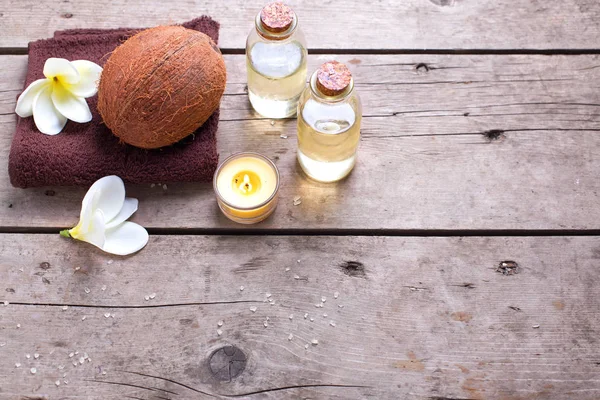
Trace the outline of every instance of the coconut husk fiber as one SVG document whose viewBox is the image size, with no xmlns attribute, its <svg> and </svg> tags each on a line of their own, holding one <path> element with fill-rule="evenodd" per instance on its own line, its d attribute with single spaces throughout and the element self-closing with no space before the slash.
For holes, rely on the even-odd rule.
<svg viewBox="0 0 600 400">
<path fill-rule="evenodd" d="M 97 96 L 87 99 L 93 118 L 90 123 L 80 124 L 69 120 L 61 133 L 54 136 L 45 135 L 38 131 L 32 118 L 18 118 L 16 131 L 13 140 L 9 157 L 9 175 L 12 186 L 21 188 L 45 186 L 87 186 L 102 177 L 109 175 L 119 175 L 125 182 L 134 183 L 185 182 L 210 182 L 218 164 L 216 137 L 219 115 L 219 109 L 193 134 L 171 146 L 153 150 L 145 150 L 121 143 L 103 123 L 97 109 Z M 95 29 L 77 29 L 56 32 L 53 38 L 31 42 L 29 46 L 29 59 L 25 87 L 35 80 L 43 77 L 42 71 L 45 61 L 52 56 L 70 60 L 85 59 L 103 66 L 112 51 L 129 37 L 142 30 L 131 28 L 105 30 Z M 205 33 L 217 44 L 219 24 L 211 18 L 204 16 L 181 25 Z"/>
</svg>

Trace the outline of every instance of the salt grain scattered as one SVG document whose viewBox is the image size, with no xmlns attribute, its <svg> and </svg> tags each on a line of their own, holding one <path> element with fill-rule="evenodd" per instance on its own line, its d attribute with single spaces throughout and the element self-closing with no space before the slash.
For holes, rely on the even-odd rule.
<svg viewBox="0 0 600 400">
<path fill-rule="evenodd" d="M 300 198 L 299 197 L 296 199 L 294 199 L 293 204 L 295 206 L 297 206 L 301 204 L 302 202 Z"/>
<path fill-rule="evenodd" d="M 37 359 L 41 356 L 37 353 L 34 354 L 34 359 Z"/>
<path fill-rule="evenodd" d="M 217 324 L 219 327 L 223 326 L 224 322 L 225 321 L 219 320 L 217 323 Z"/>
<path fill-rule="evenodd" d="M 85 359 L 84 357 L 80 357 L 79 359 L 79 363 L 82 364 L 84 363 Z"/>
<path fill-rule="evenodd" d="M 75 271 L 79 271 L 81 268 L 82 267 L 75 267 Z"/>
<path fill-rule="evenodd" d="M 325 303 L 327 299 L 326 298 L 325 296 L 322 296 L 321 300 L 324 304 Z"/>
<path fill-rule="evenodd" d="M 153 183 L 149 186 L 152 188 L 153 188 L 157 185 Z"/>
<path fill-rule="evenodd" d="M 271 126 L 274 126 L 275 125 L 275 121 L 273 120 L 270 121 Z"/>
<path fill-rule="evenodd" d="M 282 134 L 281 133 L 280 138 L 285 139 L 289 138 L 288 137 L 287 135 Z"/>
<path fill-rule="evenodd" d="M 311 342 L 311 344 L 315 346 L 319 344 L 319 343 L 317 339 L 313 339 Z"/>
<path fill-rule="evenodd" d="M 58 368 L 59 370 L 63 370 L 64 368 L 64 366 L 63 365 L 59 365 Z"/>
<path fill-rule="evenodd" d="M 339 295 L 339 292 L 334 292 L 334 298 L 337 299 Z"/>
<path fill-rule="evenodd" d="M 288 267 L 284 270 L 287 272 L 289 272 L 291 268 Z"/>
<path fill-rule="evenodd" d="M 37 370 L 34 366 L 33 368 L 30 369 L 31 374 L 36 374 Z"/>
<path fill-rule="evenodd" d="M 269 298 L 273 295 L 270 293 L 266 293 L 266 297 Z"/>
<path fill-rule="evenodd" d="M 289 317 L 290 320 L 294 319 L 293 318 L 293 314 L 290 314 Z"/>
<path fill-rule="evenodd" d="M 250 311 L 254 313 L 257 311 L 257 307 L 250 307 Z"/>
<path fill-rule="evenodd" d="M 297 263 L 300 263 L 302 261 L 299 259 L 298 258 Z"/>
<path fill-rule="evenodd" d="M 60 386 L 60 382 L 61 384 L 60 380 L 56 380 L 55 383 L 56 386 Z"/>
<path fill-rule="evenodd" d="M 6 344 L 7 343 L 0 343 L 0 347 L 4 347 Z"/>
<path fill-rule="evenodd" d="M 300 278 L 300 276 L 299 275 L 295 275 L 294 278 L 294 279 L 299 280 Z"/>
<path fill-rule="evenodd" d="M 74 361 L 72 362 L 73 366 L 77 366 L 77 364 L 78 366 L 77 361 Z"/>
<path fill-rule="evenodd" d="M 17 324 L 16 328 L 18 329 L 21 328 L 21 324 Z"/>
<path fill-rule="evenodd" d="M 9 301 L 5 301 L 2 303 L 6 306 L 10 305 L 9 304 Z"/>
<path fill-rule="evenodd" d="M 541 326 L 538 324 L 531 326 L 535 329 L 539 328 Z"/>
<path fill-rule="evenodd" d="M 327 317 L 328 316 L 326 312 L 325 314 L 324 312 L 323 317 Z"/>
<path fill-rule="evenodd" d="M 106 375 L 107 373 L 108 372 L 104 371 L 103 370 L 102 375 Z"/>
<path fill-rule="evenodd" d="M 244 290 L 244 286 L 240 286 L 240 291 L 243 291 Z"/>
<path fill-rule="evenodd" d="M 20 368 L 21 367 L 21 363 L 15 363 L 15 367 L 18 368 Z"/>
<path fill-rule="evenodd" d="M 222 334 L 223 333 L 221 329 L 217 329 L 217 332 L 218 336 L 221 336 Z"/>
<path fill-rule="evenodd" d="M 308 349 L 309 345 L 307 344 L 305 344 L 304 348 L 305 346 L 305 349 Z"/>
<path fill-rule="evenodd" d="M 266 319 L 268 321 L 271 319 L 267 316 Z"/>
<path fill-rule="evenodd" d="M 314 322 L 314 318 L 312 316 L 310 319 L 311 322 Z"/>
<path fill-rule="evenodd" d="M 105 286 L 104 284 L 101 289 L 103 291 L 105 291 L 107 288 L 106 284 Z"/>
<path fill-rule="evenodd" d="M 64 311 L 68 310 L 69 307 L 67 306 L 63 306 L 62 309 Z"/>
<path fill-rule="evenodd" d="M 166 184 L 163 184 L 162 186 L 163 190 L 167 190 L 167 188 L 168 188 Z"/>
<path fill-rule="evenodd" d="M 74 354 L 72 351 L 69 355 L 69 358 L 71 358 L 75 355 Z"/>
<path fill-rule="evenodd" d="M 268 323 L 266 320 L 263 324 L 265 328 L 268 327 Z"/>
<path fill-rule="evenodd" d="M 305 313 L 304 315 L 304 319 L 307 319 L 308 317 L 308 313 Z"/>
<path fill-rule="evenodd" d="M 88 294 L 92 291 L 87 287 L 85 287 L 84 290 L 86 294 Z"/>
<path fill-rule="evenodd" d="M 149 297 L 150 299 L 154 299 L 156 297 L 156 293 L 153 293 L 149 295 Z"/>
<path fill-rule="evenodd" d="M 343 308 L 345 306 L 341 304 L 338 304 L 338 305 L 339 308 Z"/>
<path fill-rule="evenodd" d="M 337 324 L 333 321 L 330 321 L 330 326 L 335 327 L 336 325 Z"/>
<path fill-rule="evenodd" d="M 290 342 L 293 338 L 293 334 L 289 334 L 288 339 Z"/>
<path fill-rule="evenodd" d="M 30 360 L 31 356 L 30 354 L 26 354 L 25 356 L 28 360 L 29 358 Z"/>
<path fill-rule="evenodd" d="M 67 380 L 63 380 L 64 385 L 65 384 L 68 384 L 68 381 Z"/>
<path fill-rule="evenodd" d="M 149 301 L 150 299 L 149 295 L 147 295 L 144 297 L 145 301 Z"/>
<path fill-rule="evenodd" d="M 112 264 L 114 261 L 115 260 L 109 259 L 107 262 L 108 265 Z"/>
<path fill-rule="evenodd" d="M 108 318 L 112 315 L 110 313 L 106 313 L 104 314 L 105 318 Z"/>
<path fill-rule="evenodd" d="M 85 316 L 83 316 L 82 319 L 82 321 L 85 321 L 87 317 Z"/>
</svg>

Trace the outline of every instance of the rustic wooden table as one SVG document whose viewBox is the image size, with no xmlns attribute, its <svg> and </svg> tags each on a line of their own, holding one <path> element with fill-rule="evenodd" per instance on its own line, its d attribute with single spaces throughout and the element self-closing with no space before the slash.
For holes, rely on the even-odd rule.
<svg viewBox="0 0 600 400">
<path fill-rule="evenodd" d="M 67 1 L 3 0 L 0 10 L 0 274 L 0 399 L 209 399 L 600 399 L 600 25 L 600 4 L 595 0 L 470 0 L 292 1 L 310 45 L 309 70 L 333 57 L 350 65 L 365 104 L 359 165 L 346 181 L 332 186 L 307 181 L 295 163 L 295 120 L 270 121 L 251 112 L 245 90 L 244 40 L 264 0 L 148 2 L 143 0 Z M 241 150 L 257 150 L 276 160 L 283 178 L 279 209 L 268 221 L 250 228 L 230 223 L 218 210 L 211 185 L 128 186 L 128 194 L 140 199 L 140 209 L 133 220 L 148 228 L 152 237 L 144 251 L 129 257 L 109 256 L 86 244 L 62 239 L 56 232 L 77 222 L 83 189 L 57 187 L 25 190 L 10 187 L 6 163 L 15 124 L 15 99 L 22 87 L 27 65 L 26 44 L 63 28 L 143 26 L 184 21 L 206 13 L 222 23 L 221 42 L 228 69 L 228 86 L 222 105 L 218 147 L 222 157 Z M 503 260 L 519 263 L 518 275 L 500 267 Z"/>
</svg>

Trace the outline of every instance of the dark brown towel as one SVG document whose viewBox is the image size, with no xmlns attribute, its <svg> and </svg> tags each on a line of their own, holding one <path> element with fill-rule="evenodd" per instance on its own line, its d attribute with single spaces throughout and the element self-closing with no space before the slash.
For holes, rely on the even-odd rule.
<svg viewBox="0 0 600 400">
<path fill-rule="evenodd" d="M 9 160 L 9 174 L 12 185 L 21 188 L 51 185 L 72 185 L 87 186 L 105 175 L 118 175 L 128 183 L 191 182 L 196 181 L 209 182 L 212 178 L 218 163 L 216 144 L 216 134 L 219 116 L 218 110 L 192 135 L 171 147 L 154 150 L 145 150 L 122 144 L 103 123 L 97 109 L 97 96 L 87 99 L 94 119 L 89 123 L 81 124 L 69 121 L 61 133 L 55 136 L 50 136 L 40 133 L 35 126 L 33 118 L 18 119 L 16 132 L 12 144 Z M 56 32 L 53 39 L 40 40 L 29 44 L 29 61 L 25 87 L 35 80 L 43 77 L 43 67 L 47 58 L 58 57 L 70 60 L 84 59 L 103 65 L 116 47 L 140 29 L 125 28 L 108 30 L 90 29 L 79 29 Z M 183 24 L 187 28 L 201 31 L 218 43 L 219 24 L 205 16 Z"/>
</svg>

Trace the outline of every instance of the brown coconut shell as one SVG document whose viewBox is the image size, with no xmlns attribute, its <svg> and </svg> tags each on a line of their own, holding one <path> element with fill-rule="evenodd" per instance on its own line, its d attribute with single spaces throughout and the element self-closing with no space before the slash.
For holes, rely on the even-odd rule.
<svg viewBox="0 0 600 400">
<path fill-rule="evenodd" d="M 98 109 L 105 123 L 111 131 L 125 143 L 145 149 L 152 149 L 170 145 L 189 135 L 202 125 L 219 106 L 226 85 L 226 67 L 221 53 L 213 41 L 204 33 L 176 26 L 161 26 L 140 32 L 126 41 L 115 50 L 105 64 L 100 80 L 98 94 Z"/>
</svg>

